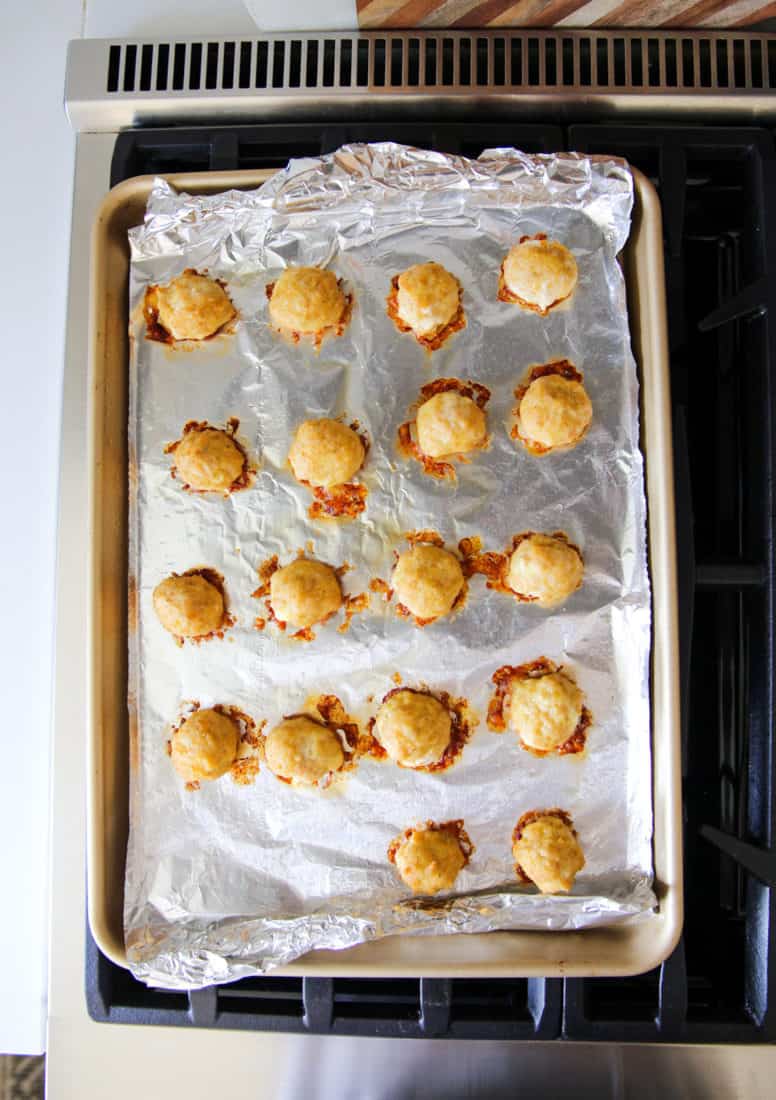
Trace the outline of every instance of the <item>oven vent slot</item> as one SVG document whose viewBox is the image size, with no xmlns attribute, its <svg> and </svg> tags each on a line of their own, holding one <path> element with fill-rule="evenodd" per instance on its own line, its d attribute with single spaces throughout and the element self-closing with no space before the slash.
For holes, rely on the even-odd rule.
<svg viewBox="0 0 776 1100">
<path fill-rule="evenodd" d="M 752 91 L 776 87 L 776 37 L 728 34 L 672 35 L 658 32 L 602 33 L 385 33 L 321 36 L 275 36 L 263 39 L 109 44 L 105 89 L 110 95 L 168 93 L 336 92 L 365 90 L 374 93 L 425 91 L 454 92 L 476 89 L 494 91 L 593 92 Z"/>
</svg>

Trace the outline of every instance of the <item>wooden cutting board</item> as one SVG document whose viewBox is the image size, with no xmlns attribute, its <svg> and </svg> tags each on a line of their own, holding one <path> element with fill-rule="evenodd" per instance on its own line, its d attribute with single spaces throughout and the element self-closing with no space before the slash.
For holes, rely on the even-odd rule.
<svg viewBox="0 0 776 1100">
<path fill-rule="evenodd" d="M 423 27 L 427 28 L 528 27 L 605 27 L 726 28 L 743 27 L 776 15 L 776 3 L 763 3 L 759 0 L 695 0 L 689 3 L 678 0 L 562 0 L 357 0 L 358 23 L 362 29 Z"/>
</svg>

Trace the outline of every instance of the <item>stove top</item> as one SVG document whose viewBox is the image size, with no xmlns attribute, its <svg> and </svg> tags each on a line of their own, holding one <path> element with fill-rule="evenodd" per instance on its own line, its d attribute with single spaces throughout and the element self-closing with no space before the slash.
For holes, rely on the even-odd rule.
<svg viewBox="0 0 776 1100">
<path fill-rule="evenodd" d="M 658 970 L 633 978 L 457 980 L 252 979 L 187 994 L 148 989 L 101 955 L 87 932 L 86 992 L 90 1014 L 97 1020 L 356 1035 L 756 1043 L 776 1040 L 776 854 L 771 848 L 776 821 L 774 732 L 774 476 L 776 361 L 776 142 L 767 126 L 740 125 L 776 103 L 776 39 L 766 36 L 526 35 L 401 35 L 403 54 L 395 54 L 390 36 L 331 36 L 311 50 L 309 35 L 267 41 L 194 47 L 104 44 L 106 93 L 119 98 L 93 125 L 109 130 L 134 96 L 147 105 L 116 138 L 107 185 L 144 173 L 283 166 L 290 157 L 325 154 L 348 142 L 390 140 L 474 156 L 487 147 L 510 145 L 535 153 L 566 149 L 623 156 L 655 182 L 663 207 L 671 366 L 679 570 L 686 928 L 677 949 Z M 311 85 L 360 87 L 360 72 L 374 79 L 376 57 L 383 57 L 382 80 L 418 92 L 413 73 L 435 93 L 403 100 L 387 95 L 379 112 L 346 97 L 312 105 L 291 93 L 292 108 L 281 112 L 277 96 Z M 159 90 L 208 91 L 227 93 L 226 114 L 245 119 L 247 98 L 235 113 L 233 91 L 265 88 L 269 99 L 252 98 L 251 125 L 199 115 L 196 128 L 149 106 Z M 462 84 L 462 38 L 468 39 L 467 86 L 497 84 L 497 108 L 445 94 Z M 567 93 L 593 89 L 585 105 L 545 95 L 549 78 L 563 79 L 565 40 L 573 42 Z M 513 85 L 517 38 L 527 101 Z M 76 122 L 86 99 L 70 96 Z"/>
</svg>

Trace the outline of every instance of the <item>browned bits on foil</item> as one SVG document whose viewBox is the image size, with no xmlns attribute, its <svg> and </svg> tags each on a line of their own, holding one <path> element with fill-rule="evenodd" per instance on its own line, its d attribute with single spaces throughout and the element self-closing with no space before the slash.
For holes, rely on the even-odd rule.
<svg viewBox="0 0 776 1100">
<path fill-rule="evenodd" d="M 333 694 L 322 694 L 315 701 L 315 707 L 322 721 L 332 730 L 342 734 L 347 745 L 348 753 L 341 771 L 351 770 L 355 768 L 360 758 L 367 755 L 374 755 L 375 741 L 369 730 L 363 731 L 357 720 L 346 711 L 339 697 Z"/>
<path fill-rule="evenodd" d="M 378 577 L 374 577 L 369 584 L 369 589 L 373 592 L 382 596 L 385 602 L 389 602 L 393 595 L 393 590 L 389 583 Z"/>
<path fill-rule="evenodd" d="M 344 621 L 338 628 L 338 633 L 346 633 L 349 629 L 354 617 L 367 609 L 370 604 L 370 598 L 368 593 L 364 592 L 351 596 L 344 596 Z"/>
<path fill-rule="evenodd" d="M 308 510 L 309 517 L 315 520 L 330 519 L 353 520 L 365 510 L 368 491 L 365 485 L 358 483 L 347 483 L 328 489 L 321 487 L 315 487 L 312 491 L 315 499 Z"/>
<path fill-rule="evenodd" d="M 451 320 L 433 336 L 422 336 L 415 333 L 413 329 L 402 320 L 398 311 L 398 286 L 400 275 L 395 275 L 391 281 L 391 289 L 386 299 L 387 314 L 401 334 L 412 334 L 418 343 L 430 353 L 437 350 L 456 332 L 466 327 L 466 319 L 462 304 L 463 290 L 459 282 L 459 301 L 457 311 Z"/>
<path fill-rule="evenodd" d="M 545 657 L 541 657 L 518 666 L 504 665 L 495 672 L 491 679 L 496 689 L 489 703 L 487 717 L 487 725 L 493 732 L 502 733 L 506 730 L 505 708 L 508 704 L 512 684 L 514 680 L 537 678 L 560 671 L 564 668 Z M 581 714 L 576 727 L 571 736 L 564 743 L 549 751 L 541 751 L 526 745 L 518 735 L 521 748 L 538 758 L 550 755 L 572 755 L 582 753 L 586 745 L 587 733 L 592 723 L 593 717 L 587 706 L 583 705 Z"/>
<path fill-rule="evenodd" d="M 258 749 L 265 722 L 257 723 L 245 712 L 235 706 L 218 704 L 213 709 L 235 722 L 238 727 L 240 734 L 237 757 L 231 766 L 230 773 L 233 782 L 240 786 L 247 786 L 253 783 L 260 770 Z"/>
<path fill-rule="evenodd" d="M 439 533 L 432 529 L 420 529 L 422 530 L 410 531 L 405 534 L 405 538 L 411 547 L 420 544 L 429 544 L 441 548 L 445 548 L 445 542 L 443 537 Z"/>
</svg>

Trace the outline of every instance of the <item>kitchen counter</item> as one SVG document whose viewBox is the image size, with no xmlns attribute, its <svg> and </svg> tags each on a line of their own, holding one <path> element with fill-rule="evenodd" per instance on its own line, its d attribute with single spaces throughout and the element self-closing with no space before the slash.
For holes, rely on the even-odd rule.
<svg viewBox="0 0 776 1100">
<path fill-rule="evenodd" d="M 86 332 L 89 231 L 95 208 L 109 184 L 103 176 L 111 135 L 82 135 L 78 157 L 79 201 L 73 212 L 69 313 L 80 321 L 69 328 L 65 348 L 57 606 L 58 629 L 54 692 L 50 983 L 48 1017 L 48 1092 L 49 1100 L 185 1096 L 188 1100 L 209 1099 L 218 1087 L 228 1096 L 300 1100 L 399 1099 L 417 1096 L 514 1096 L 516 1080 L 527 1094 L 560 1095 L 572 1081 L 574 1097 L 749 1096 L 767 1095 L 776 1066 L 776 1050 L 764 1048 L 622 1047 L 597 1045 L 343 1039 L 95 1024 L 87 1016 L 83 987 L 85 900 L 85 640 L 87 507 L 86 502 Z M 137 2 L 132 6 L 86 2 L 82 23 L 80 0 L 67 0 L 56 35 L 51 34 L 49 73 L 57 63 L 61 86 L 65 39 L 71 34 L 159 36 L 185 26 L 186 33 L 250 33 L 252 24 L 238 0 L 221 5 L 216 16 L 207 2 Z M 66 211 L 58 208 L 48 227 L 48 256 L 67 242 Z M 60 255 L 50 295 L 44 300 L 63 312 L 64 262 Z M 28 386 L 30 403 L 42 400 L 37 378 Z M 61 163 L 70 147 L 64 138 L 55 155 Z M 42 156 L 52 157 L 49 138 L 41 139 Z M 62 180 L 70 180 L 70 166 L 62 167 Z M 46 350 L 57 363 L 56 348 Z"/>
</svg>

